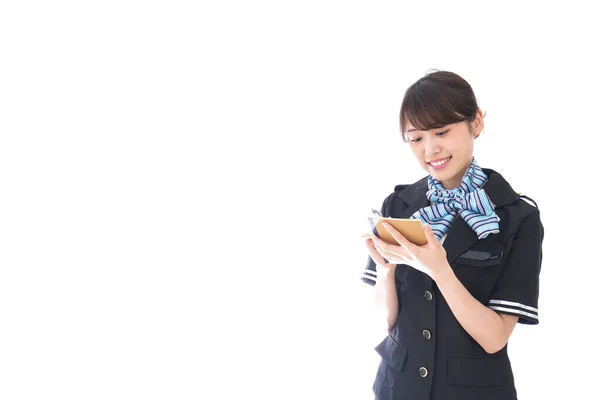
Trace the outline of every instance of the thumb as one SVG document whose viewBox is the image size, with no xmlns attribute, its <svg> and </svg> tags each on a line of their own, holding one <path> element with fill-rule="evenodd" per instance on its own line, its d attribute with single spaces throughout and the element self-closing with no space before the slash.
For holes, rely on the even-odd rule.
<svg viewBox="0 0 600 400">
<path fill-rule="evenodd" d="M 437 239 L 431 228 L 432 227 L 428 224 L 425 224 L 424 229 L 425 235 L 427 239 L 428 243 L 433 243 L 437 242 Z"/>
</svg>

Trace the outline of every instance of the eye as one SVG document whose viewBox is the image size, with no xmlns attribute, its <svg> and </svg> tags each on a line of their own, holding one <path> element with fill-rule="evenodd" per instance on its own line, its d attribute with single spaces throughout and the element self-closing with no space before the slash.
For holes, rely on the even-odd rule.
<svg viewBox="0 0 600 400">
<path fill-rule="evenodd" d="M 442 136 L 449 132 L 449 129 L 446 130 L 441 132 L 436 133 L 436 136 Z M 410 142 L 416 143 L 420 141 L 421 141 L 422 138 L 413 138 L 415 139 L 410 139 Z"/>
</svg>

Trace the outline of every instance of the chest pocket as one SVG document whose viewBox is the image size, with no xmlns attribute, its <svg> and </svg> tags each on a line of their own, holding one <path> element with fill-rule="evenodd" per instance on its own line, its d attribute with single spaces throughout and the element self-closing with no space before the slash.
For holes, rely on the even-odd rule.
<svg viewBox="0 0 600 400">
<path fill-rule="evenodd" d="M 481 302 L 487 302 L 501 274 L 506 252 L 502 244 L 497 244 L 493 246 L 478 247 L 469 249 L 460 255 L 454 262 L 452 266 L 456 276 L 470 293 Z"/>
<path fill-rule="evenodd" d="M 502 248 L 497 250 L 468 250 L 457 258 L 456 262 L 465 265 L 475 267 L 486 267 L 493 266 L 501 264 L 503 258 L 504 252 Z"/>
</svg>

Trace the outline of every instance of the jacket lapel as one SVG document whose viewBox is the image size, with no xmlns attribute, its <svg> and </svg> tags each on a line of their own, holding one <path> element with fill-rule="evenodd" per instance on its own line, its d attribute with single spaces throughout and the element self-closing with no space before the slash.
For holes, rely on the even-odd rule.
<svg viewBox="0 0 600 400">
<path fill-rule="evenodd" d="M 476 234 L 462 218 L 457 214 L 449 230 L 443 245 L 446 251 L 448 263 L 452 264 L 457 257 L 469 249 L 478 239 Z"/>
<path fill-rule="evenodd" d="M 443 245 L 447 254 L 447 260 L 451 264 L 455 261 L 458 256 L 468 250 L 472 245 L 478 241 L 477 235 L 461 217 L 458 212 L 445 239 Z M 513 202 L 519 199 L 518 194 L 514 192 L 506 180 L 499 174 L 493 170 L 485 168 L 481 168 L 489 178 L 482 188 L 483 188 L 497 208 Z M 428 178 L 427 176 L 400 192 L 400 197 L 410 205 L 403 214 L 402 218 L 408 218 L 415 212 L 421 208 L 430 205 L 426 195 L 428 188 L 427 182 Z"/>
<path fill-rule="evenodd" d="M 411 185 L 399 193 L 399 197 L 409 205 L 402 213 L 398 218 L 409 218 L 413 214 L 420 209 L 429 205 L 429 201 L 426 196 L 428 189 L 428 177 L 425 177 Z"/>
</svg>

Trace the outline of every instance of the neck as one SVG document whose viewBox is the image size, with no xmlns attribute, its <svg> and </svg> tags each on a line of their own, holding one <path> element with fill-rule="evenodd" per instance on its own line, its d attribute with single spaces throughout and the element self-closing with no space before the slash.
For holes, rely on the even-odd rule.
<svg viewBox="0 0 600 400">
<path fill-rule="evenodd" d="M 444 181 L 440 181 L 444 189 L 451 190 L 460 187 L 462 180 L 466 173 L 468 169 L 471 165 L 472 161 L 469 163 L 461 169 L 461 172 L 450 179 Z"/>
</svg>

